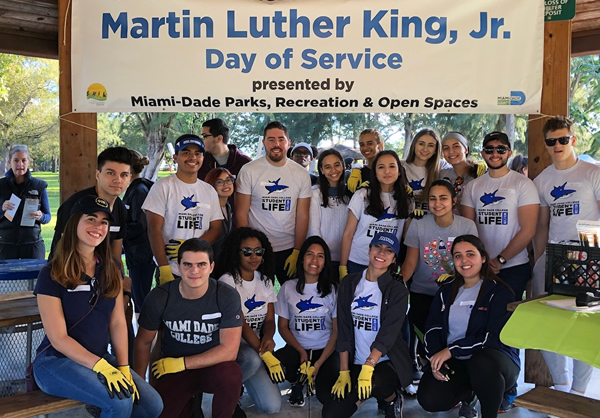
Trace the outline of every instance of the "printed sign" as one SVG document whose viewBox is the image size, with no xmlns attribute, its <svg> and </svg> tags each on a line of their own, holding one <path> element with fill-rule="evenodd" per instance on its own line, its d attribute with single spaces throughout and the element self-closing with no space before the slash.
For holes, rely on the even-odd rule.
<svg viewBox="0 0 600 418">
<path fill-rule="evenodd" d="M 576 13 L 576 0 L 545 0 L 545 21 L 559 21 L 570 20 L 574 18 Z"/>
</svg>

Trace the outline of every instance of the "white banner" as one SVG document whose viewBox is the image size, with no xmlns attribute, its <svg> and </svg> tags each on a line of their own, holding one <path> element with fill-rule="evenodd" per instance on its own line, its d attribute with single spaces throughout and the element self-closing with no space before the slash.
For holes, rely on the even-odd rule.
<svg viewBox="0 0 600 418">
<path fill-rule="evenodd" d="M 544 0 L 370 0 L 119 0 L 73 0 L 72 39 L 72 72 L 73 112 L 326 112 L 507 113 L 539 113 L 542 85 Z"/>
</svg>

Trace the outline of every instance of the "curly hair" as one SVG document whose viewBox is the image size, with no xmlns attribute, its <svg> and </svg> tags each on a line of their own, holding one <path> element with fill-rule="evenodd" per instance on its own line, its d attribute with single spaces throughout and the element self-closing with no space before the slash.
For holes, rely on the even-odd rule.
<svg viewBox="0 0 600 418">
<path fill-rule="evenodd" d="M 408 195 L 406 190 L 407 182 L 406 172 L 401 164 L 398 156 L 395 151 L 385 150 L 378 153 L 374 160 L 372 165 L 373 175 L 366 195 L 367 205 L 365 211 L 368 215 L 378 218 L 384 214 L 385 210 L 381 197 L 381 186 L 376 174 L 377 165 L 382 156 L 390 155 L 394 157 L 398 166 L 399 174 L 397 179 L 393 187 L 393 198 L 396 203 L 396 210 L 394 214 L 397 218 L 404 219 L 408 218 L 409 214 L 409 207 L 412 200 Z"/>
<path fill-rule="evenodd" d="M 261 275 L 261 280 L 266 283 L 274 284 L 275 268 L 275 261 L 272 247 L 266 235 L 262 232 L 249 227 L 241 227 L 231 233 L 225 240 L 223 244 L 221 253 L 216 263 L 214 271 L 214 277 L 218 279 L 224 274 L 228 274 L 232 276 L 236 284 L 242 283 L 242 279 L 240 271 L 240 258 L 244 256 L 240 252 L 240 245 L 243 240 L 250 238 L 256 238 L 261 242 L 261 246 L 266 250 L 263 256 L 263 261 L 260 265 L 257 270 Z"/>
<path fill-rule="evenodd" d="M 300 249 L 297 264 L 297 272 L 296 276 L 298 280 L 296 287 L 296 293 L 303 294 L 305 286 L 305 273 L 303 265 L 304 257 L 309 247 L 314 244 L 320 245 L 323 249 L 325 256 L 325 260 L 323 270 L 320 272 L 317 284 L 317 291 L 323 298 L 332 292 L 332 290 L 337 289 L 338 282 L 335 270 L 334 269 L 332 263 L 330 250 L 326 242 L 320 236 L 311 236 L 304 242 Z"/>
</svg>

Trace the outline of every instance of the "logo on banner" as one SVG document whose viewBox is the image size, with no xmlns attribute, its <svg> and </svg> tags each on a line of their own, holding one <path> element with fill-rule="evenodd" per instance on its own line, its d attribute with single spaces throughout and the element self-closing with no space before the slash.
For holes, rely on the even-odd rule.
<svg viewBox="0 0 600 418">
<path fill-rule="evenodd" d="M 99 104 L 103 104 L 107 99 L 107 93 L 106 89 L 102 84 L 98 83 L 92 83 L 87 89 L 86 95 L 88 102 Z"/>
<path fill-rule="evenodd" d="M 511 91 L 509 96 L 499 96 L 497 99 L 497 105 L 511 105 L 509 106 L 518 105 L 523 105 L 526 100 L 526 96 L 524 92 L 520 91 Z"/>
</svg>

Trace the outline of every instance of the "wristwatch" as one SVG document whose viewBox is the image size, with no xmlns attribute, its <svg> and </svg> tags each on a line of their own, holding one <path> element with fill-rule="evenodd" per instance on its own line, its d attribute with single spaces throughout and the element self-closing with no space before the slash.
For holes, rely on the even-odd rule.
<svg viewBox="0 0 600 418">
<path fill-rule="evenodd" d="M 508 262 L 507 261 L 503 256 L 499 254 L 497 257 L 497 259 L 500 263 L 500 264 L 504 265 Z"/>
</svg>

